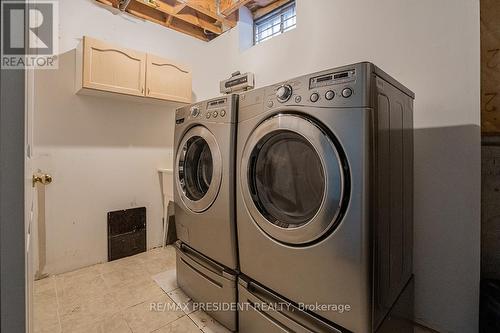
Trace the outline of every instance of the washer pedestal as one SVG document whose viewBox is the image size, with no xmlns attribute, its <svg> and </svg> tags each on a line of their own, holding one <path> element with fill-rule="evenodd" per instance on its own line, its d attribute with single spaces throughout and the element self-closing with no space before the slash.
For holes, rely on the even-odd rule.
<svg viewBox="0 0 500 333">
<path fill-rule="evenodd" d="M 237 312 L 233 305 L 237 303 L 237 277 L 235 273 L 201 254 L 179 241 L 175 243 L 177 255 L 176 264 L 178 285 L 183 291 L 187 295 L 195 302 L 199 303 L 200 309 L 204 311 L 220 323 L 233 332 L 237 330 Z"/>
</svg>

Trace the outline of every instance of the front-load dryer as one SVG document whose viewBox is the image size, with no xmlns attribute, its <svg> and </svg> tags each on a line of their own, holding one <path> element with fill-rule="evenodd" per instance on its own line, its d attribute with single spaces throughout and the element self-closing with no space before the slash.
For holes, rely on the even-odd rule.
<svg viewBox="0 0 500 333">
<path fill-rule="evenodd" d="M 370 63 L 361 63 L 307 75 L 241 94 L 239 104 L 237 150 L 237 215 L 240 268 L 243 275 L 310 314 L 323 319 L 340 330 L 360 333 L 375 332 L 412 276 L 412 230 L 413 124 L 412 115 L 414 94 Z M 250 332 L 245 326 L 245 312 L 240 313 L 240 332 Z M 340 312 L 339 308 L 350 310 Z"/>
</svg>

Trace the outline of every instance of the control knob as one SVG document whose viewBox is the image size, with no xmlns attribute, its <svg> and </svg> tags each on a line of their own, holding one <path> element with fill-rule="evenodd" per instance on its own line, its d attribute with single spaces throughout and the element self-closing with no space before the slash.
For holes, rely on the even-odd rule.
<svg viewBox="0 0 500 333">
<path fill-rule="evenodd" d="M 195 118 L 199 116 L 198 115 L 200 114 L 200 108 L 196 106 L 195 106 L 191 108 L 191 116 Z"/>
<path fill-rule="evenodd" d="M 318 93 L 314 92 L 316 93 L 311 94 L 310 99 L 312 102 L 316 102 L 318 101 L 320 97 Z"/>
<path fill-rule="evenodd" d="M 345 88 L 344 90 L 343 88 L 342 95 L 344 98 L 348 98 L 352 96 L 353 92 L 354 91 L 350 88 Z"/>
<path fill-rule="evenodd" d="M 291 86 L 287 84 L 286 84 L 279 87 L 276 92 L 276 96 L 279 102 L 283 103 L 289 100 L 292 95 L 293 90 Z"/>
<path fill-rule="evenodd" d="M 335 92 L 331 90 L 330 90 L 326 92 L 325 97 L 328 100 L 332 100 L 335 96 Z"/>
</svg>

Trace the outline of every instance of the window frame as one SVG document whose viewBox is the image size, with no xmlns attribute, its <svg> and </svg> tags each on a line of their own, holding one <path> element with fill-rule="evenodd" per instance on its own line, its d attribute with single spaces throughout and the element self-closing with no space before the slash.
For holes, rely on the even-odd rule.
<svg viewBox="0 0 500 333">
<path fill-rule="evenodd" d="M 259 18 L 253 22 L 253 46 L 257 45 L 267 40 L 271 39 L 288 31 L 293 30 L 296 26 L 296 0 L 292 0 L 288 2 Z M 257 29 L 258 25 L 262 23 L 278 16 L 280 16 L 280 26 L 279 33 L 273 34 L 269 36 L 259 40 L 257 38 Z M 292 6 L 295 12 L 295 15 L 285 20 L 283 16 Z M 289 27 L 285 31 L 284 22 L 291 19 L 295 17 L 295 24 Z M 275 24 L 264 30 L 263 31 L 271 29 L 278 24 Z"/>
</svg>

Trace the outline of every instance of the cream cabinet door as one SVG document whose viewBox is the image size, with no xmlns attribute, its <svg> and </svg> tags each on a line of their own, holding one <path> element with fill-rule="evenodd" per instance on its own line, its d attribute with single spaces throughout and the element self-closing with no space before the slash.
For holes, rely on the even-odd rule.
<svg viewBox="0 0 500 333">
<path fill-rule="evenodd" d="M 146 96 L 160 99 L 180 102 L 191 103 L 192 85 L 192 81 L 191 72 L 183 66 L 162 58 L 148 54 L 147 57 L 146 84 L 147 89 Z"/>
<path fill-rule="evenodd" d="M 145 96 L 146 58 L 146 54 L 144 53 L 113 46 L 101 41 L 85 36 L 83 48 L 83 87 L 87 88 L 113 92 L 131 95 Z"/>
</svg>

